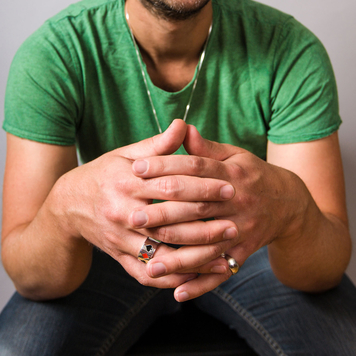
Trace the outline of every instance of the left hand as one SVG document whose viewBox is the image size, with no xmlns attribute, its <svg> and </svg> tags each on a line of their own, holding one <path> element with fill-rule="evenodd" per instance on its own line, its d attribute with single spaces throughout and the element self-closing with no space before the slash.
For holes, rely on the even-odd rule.
<svg viewBox="0 0 356 356">
<path fill-rule="evenodd" d="M 190 156 L 161 156 L 145 158 L 148 165 L 148 170 L 140 175 L 135 170 L 136 165 L 142 163 L 137 161 L 133 165 L 133 170 L 137 176 L 147 179 L 161 176 L 178 175 L 183 175 L 202 178 L 212 178 L 227 181 L 235 188 L 235 195 L 232 199 L 225 201 L 206 202 L 204 197 L 195 202 L 184 202 L 170 201 L 159 204 L 161 213 L 152 214 L 153 210 L 157 211 L 157 206 L 148 205 L 143 209 L 147 215 L 148 221 L 144 228 L 149 229 L 153 237 L 162 238 L 162 230 L 165 237 L 164 243 L 176 243 L 169 240 L 174 234 L 170 233 L 174 227 L 176 233 L 187 236 L 185 243 L 189 245 L 189 236 L 199 236 L 201 226 L 196 220 L 208 218 L 233 221 L 238 226 L 238 244 L 226 252 L 236 259 L 240 267 L 250 255 L 262 247 L 272 242 L 275 238 L 292 233 L 294 227 L 295 215 L 303 208 L 299 202 L 288 195 L 286 185 L 292 173 L 267 163 L 244 149 L 230 145 L 210 141 L 203 139 L 195 128 L 189 125 L 184 145 Z M 161 262 L 165 264 L 169 273 L 178 272 L 179 268 L 175 264 L 174 260 L 167 255 L 163 255 L 154 259 L 154 263 Z"/>
</svg>

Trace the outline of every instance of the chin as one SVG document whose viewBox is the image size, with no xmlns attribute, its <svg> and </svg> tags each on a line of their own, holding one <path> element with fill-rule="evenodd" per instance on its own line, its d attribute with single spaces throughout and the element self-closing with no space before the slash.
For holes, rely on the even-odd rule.
<svg viewBox="0 0 356 356">
<path fill-rule="evenodd" d="M 177 21 L 182 20 L 186 20 L 195 16 L 212 0 L 141 0 L 141 3 L 154 14 L 158 17 L 163 18 L 167 20 L 175 20 Z"/>
</svg>

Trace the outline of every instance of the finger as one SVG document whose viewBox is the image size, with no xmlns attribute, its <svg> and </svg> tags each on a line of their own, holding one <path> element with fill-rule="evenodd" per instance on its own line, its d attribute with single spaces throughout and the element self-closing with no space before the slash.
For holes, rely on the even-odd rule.
<svg viewBox="0 0 356 356">
<path fill-rule="evenodd" d="M 231 156 L 235 154 L 245 153 L 247 150 L 231 145 L 227 144 L 223 144 L 205 139 L 203 138 L 195 127 L 189 124 L 188 126 L 184 142 L 184 146 L 187 152 L 191 155 L 206 157 L 221 161 L 228 159 Z"/>
<path fill-rule="evenodd" d="M 141 249 L 147 240 L 148 236 L 132 231 L 128 230 L 125 236 L 121 235 L 120 238 L 116 237 L 107 237 L 103 242 L 101 248 L 103 251 L 108 253 L 116 259 L 123 254 L 125 255 L 129 255 L 137 259 L 139 255 Z M 170 252 L 175 251 L 175 249 L 164 244 L 159 244 L 157 249 L 155 255 L 166 254 Z"/>
<path fill-rule="evenodd" d="M 250 256 L 260 248 L 255 249 L 254 244 L 251 244 L 250 240 L 246 240 L 241 242 L 225 252 L 224 253 L 225 259 L 231 258 L 232 257 L 238 265 L 239 269 L 240 269 L 248 258 Z"/>
<path fill-rule="evenodd" d="M 208 274 L 225 274 L 229 272 L 229 267 L 228 263 L 226 259 L 220 256 L 216 259 L 200 266 L 193 268 L 185 270 L 180 271 L 179 273 L 189 273 Z"/>
<path fill-rule="evenodd" d="M 226 166 L 223 162 L 213 159 L 196 156 L 180 155 L 172 155 L 168 156 L 155 156 L 137 160 L 132 165 L 132 170 L 135 175 L 139 177 L 146 178 L 160 177 L 170 175 L 186 175 L 199 177 L 203 177 L 224 179 L 228 179 L 228 175 L 226 171 Z"/>
<path fill-rule="evenodd" d="M 161 134 L 157 135 L 136 143 L 117 149 L 118 154 L 125 157 L 133 160 L 135 159 L 159 155 L 166 155 L 174 153 L 180 147 L 183 142 L 186 132 L 187 126 L 183 120 L 175 119 L 166 131 Z"/>
<path fill-rule="evenodd" d="M 175 288 L 193 279 L 197 278 L 198 275 L 195 273 L 172 274 L 158 278 L 153 278 L 146 274 L 146 265 L 132 256 L 128 255 L 122 255 L 118 260 L 120 264 L 124 267 L 127 272 L 141 284 L 146 286 L 158 288 L 163 289 L 171 288 Z"/>
<path fill-rule="evenodd" d="M 167 201 L 162 203 L 152 204 L 135 209 L 129 216 L 129 224 L 134 228 L 145 228 L 162 227 L 166 228 L 166 225 L 177 224 L 177 223 L 190 222 L 201 219 L 212 218 L 222 216 L 227 216 L 231 215 L 232 209 L 229 204 L 218 202 L 183 202 Z M 170 230 L 161 230 L 161 233 L 172 233 L 172 230 L 167 227 Z M 210 227 L 214 225 L 214 228 L 219 229 L 220 227 L 210 223 Z M 191 228 L 195 228 L 192 224 Z M 205 230 L 206 234 L 209 231 Z M 198 233 L 196 230 L 194 234 Z"/>
<path fill-rule="evenodd" d="M 183 271 L 192 270 L 220 257 L 222 253 L 236 245 L 237 242 L 231 240 L 209 245 L 189 246 L 184 246 L 178 249 L 159 255 L 157 254 L 147 265 L 147 273 L 150 277 L 155 278 L 174 273 L 183 272 Z"/>
<path fill-rule="evenodd" d="M 217 220 L 203 221 L 197 220 L 199 221 L 192 221 L 188 223 L 182 223 L 170 225 L 159 226 L 159 227 L 147 230 L 149 235 L 154 238 L 163 242 L 176 245 L 191 245 L 210 244 L 230 239 L 236 239 L 238 236 L 238 231 L 236 226 L 231 220 Z"/>
<path fill-rule="evenodd" d="M 178 175 L 174 176 L 167 176 L 149 179 L 142 179 L 137 191 L 133 191 L 134 198 L 143 199 L 173 200 L 178 201 L 224 201 L 232 199 L 235 194 L 235 190 L 232 185 L 225 181 L 217 179 L 194 177 Z"/>
<path fill-rule="evenodd" d="M 231 275 L 230 271 L 225 274 L 202 274 L 197 278 L 189 281 L 181 285 L 175 290 L 174 295 L 175 299 L 179 302 L 184 302 L 188 300 L 196 298 L 214 289 L 227 280 Z"/>
<path fill-rule="evenodd" d="M 160 278 L 153 278 L 147 274 L 146 264 L 138 259 L 139 253 L 147 239 L 147 236 L 133 233 L 131 234 L 129 240 L 131 242 L 124 245 L 126 246 L 118 251 L 109 250 L 108 253 L 120 263 L 130 275 L 144 285 L 159 288 L 175 288 L 185 282 L 197 277 L 197 273 L 194 271 L 190 271 L 186 273 L 171 273 Z M 152 259 L 157 256 L 164 255 L 176 250 L 164 244 L 159 244 Z"/>
<path fill-rule="evenodd" d="M 246 254 L 245 248 L 240 244 L 230 250 L 234 250 L 235 254 L 234 253 L 235 258 L 228 254 L 228 251 L 220 256 L 216 259 L 205 264 L 197 267 L 185 270 L 180 271 L 179 273 L 187 273 L 210 274 L 228 274 L 233 275 L 237 273 L 242 266 L 246 260 L 249 254 Z"/>
</svg>

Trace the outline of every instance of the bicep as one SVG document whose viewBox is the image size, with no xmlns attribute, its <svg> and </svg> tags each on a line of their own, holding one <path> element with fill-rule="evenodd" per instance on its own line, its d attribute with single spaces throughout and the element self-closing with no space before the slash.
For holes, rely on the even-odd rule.
<svg viewBox="0 0 356 356">
<path fill-rule="evenodd" d="M 33 220 L 46 198 L 55 183 L 60 176 L 77 166 L 77 159 L 75 146 L 61 146 L 42 143 L 23 139 L 7 133 L 7 148 L 3 192 L 3 212 L 2 235 L 4 237 L 17 226 L 28 223 Z"/>
<path fill-rule="evenodd" d="M 269 141 L 267 149 L 267 162 L 291 171 L 300 177 L 306 185 L 319 208 L 324 213 L 330 213 L 340 218 L 343 222 L 347 223 L 347 217 L 345 197 L 345 190 L 343 170 L 337 131 L 333 134 L 325 138 L 309 142 L 296 143 L 290 144 L 276 144 Z"/>
</svg>

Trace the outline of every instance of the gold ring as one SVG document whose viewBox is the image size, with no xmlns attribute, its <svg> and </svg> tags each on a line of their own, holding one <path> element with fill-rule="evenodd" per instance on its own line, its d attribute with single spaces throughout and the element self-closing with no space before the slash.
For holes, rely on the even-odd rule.
<svg viewBox="0 0 356 356">
<path fill-rule="evenodd" d="M 236 260 L 229 255 L 228 255 L 224 253 L 220 256 L 226 259 L 228 263 L 228 266 L 232 274 L 233 275 L 237 273 L 239 271 L 240 267 Z"/>
</svg>

